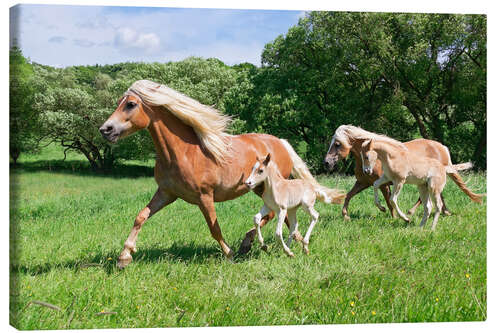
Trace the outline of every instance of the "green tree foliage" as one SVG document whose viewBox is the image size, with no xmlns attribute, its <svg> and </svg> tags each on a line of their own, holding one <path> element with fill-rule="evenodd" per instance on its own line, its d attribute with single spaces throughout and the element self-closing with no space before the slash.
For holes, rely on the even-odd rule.
<svg viewBox="0 0 500 333">
<path fill-rule="evenodd" d="M 485 167 L 486 121 L 486 17 L 477 15 L 393 14 L 375 13 L 311 12 L 284 36 L 279 36 L 265 47 L 262 54 L 262 69 L 242 71 L 246 76 L 242 81 L 246 89 L 234 103 L 240 103 L 238 114 L 249 129 L 268 132 L 287 138 L 297 146 L 305 143 L 304 157 L 316 171 L 321 171 L 321 162 L 335 128 L 342 124 L 353 124 L 403 140 L 421 137 L 435 139 L 449 146 L 454 160 L 472 159 L 481 167 Z"/>
<path fill-rule="evenodd" d="M 39 144 L 38 135 L 38 115 L 35 111 L 32 106 L 35 89 L 34 85 L 35 81 L 32 66 L 24 56 L 19 48 L 14 47 L 10 50 L 9 97 L 10 101 L 9 120 L 10 131 L 9 140 L 9 153 L 15 165 L 19 156 L 23 152 L 35 152 L 38 148 Z"/>
</svg>

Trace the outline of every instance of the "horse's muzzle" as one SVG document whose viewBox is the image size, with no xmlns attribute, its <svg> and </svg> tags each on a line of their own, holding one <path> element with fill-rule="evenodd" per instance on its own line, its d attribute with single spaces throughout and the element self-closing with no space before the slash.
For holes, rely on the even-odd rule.
<svg viewBox="0 0 500 333">
<path fill-rule="evenodd" d="M 104 139 L 105 139 L 113 143 L 116 143 L 119 137 L 119 134 L 114 125 L 108 122 L 105 122 L 99 129 L 100 132 Z"/>
<path fill-rule="evenodd" d="M 333 170 L 338 159 L 339 158 L 337 158 L 333 156 L 327 156 L 324 161 L 324 167 L 329 171 L 333 171 Z"/>
</svg>

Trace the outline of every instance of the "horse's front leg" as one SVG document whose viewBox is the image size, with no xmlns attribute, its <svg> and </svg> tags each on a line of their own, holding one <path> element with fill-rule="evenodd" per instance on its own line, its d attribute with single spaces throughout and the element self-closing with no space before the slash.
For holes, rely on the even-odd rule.
<svg viewBox="0 0 500 333">
<path fill-rule="evenodd" d="M 370 186 L 370 185 L 366 183 L 362 183 L 357 180 L 354 185 L 352 189 L 347 193 L 342 210 L 342 214 L 345 220 L 350 220 L 350 218 L 348 214 L 348 206 L 351 199 L 351 198 L 364 190 Z"/>
<path fill-rule="evenodd" d="M 126 241 L 125 242 L 124 247 L 118 259 L 117 267 L 123 268 L 129 264 L 132 260 L 132 256 L 131 254 L 136 252 L 136 245 L 137 237 L 140 231 L 142 226 L 146 221 L 150 217 L 162 208 L 176 200 L 176 197 L 171 195 L 164 192 L 160 189 L 158 189 L 151 200 L 146 207 L 141 210 L 135 219 L 134 224 L 130 233 Z"/>
<path fill-rule="evenodd" d="M 233 258 L 234 253 L 227 244 L 223 238 L 220 227 L 218 223 L 212 194 L 202 196 L 200 201 L 199 207 L 203 214 L 206 220 L 208 226 L 210 230 L 212 236 L 219 244 L 225 256 L 229 259 Z"/>
<path fill-rule="evenodd" d="M 281 244 L 286 254 L 291 257 L 294 257 L 294 254 L 292 252 L 285 243 L 283 239 L 282 233 L 283 225 L 285 218 L 287 214 L 287 210 L 285 209 L 280 209 L 280 211 L 278 217 L 278 222 L 275 236 L 278 241 L 282 243 Z"/>
<path fill-rule="evenodd" d="M 254 217 L 254 223 L 257 231 L 258 239 L 261 245 L 261 248 L 265 251 L 267 251 L 267 247 L 264 243 L 264 240 L 261 231 L 261 227 L 260 225 L 262 217 L 266 215 L 270 212 L 270 209 L 264 204 L 262 208 L 260 210 Z"/>
<path fill-rule="evenodd" d="M 403 187 L 404 183 L 404 181 L 399 182 L 393 181 L 394 186 L 393 192 L 391 196 L 391 203 L 396 210 L 398 214 L 404 221 L 409 222 L 411 222 L 410 221 L 406 215 L 402 212 L 397 203 L 397 200 L 400 193 Z"/>
<path fill-rule="evenodd" d="M 374 193 L 374 198 L 375 204 L 381 211 L 385 211 L 385 207 L 383 207 L 380 203 L 378 195 L 378 190 L 380 186 L 390 181 L 386 178 L 385 174 L 381 174 L 383 175 L 373 183 Z"/>
</svg>

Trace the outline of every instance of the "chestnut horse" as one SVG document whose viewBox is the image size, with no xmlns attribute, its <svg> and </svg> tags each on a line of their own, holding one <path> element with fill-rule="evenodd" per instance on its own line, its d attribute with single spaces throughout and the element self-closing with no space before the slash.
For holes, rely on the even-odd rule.
<svg viewBox="0 0 500 333">
<path fill-rule="evenodd" d="M 105 139 L 113 143 L 137 131 L 147 128 L 153 140 L 156 151 L 156 160 L 154 175 L 158 188 L 151 200 L 138 214 L 118 260 L 118 267 L 123 268 L 132 261 L 132 253 L 136 253 L 136 240 L 142 226 L 151 216 L 164 207 L 180 198 L 199 207 L 205 218 L 212 236 L 219 244 L 226 257 L 231 258 L 234 254 L 223 238 L 217 219 L 214 203 L 234 199 L 250 191 L 243 182 L 249 175 L 257 157 L 272 154 L 281 174 L 286 178 L 291 174 L 297 178 L 313 178 L 303 162 L 287 142 L 270 135 L 260 134 L 229 135 L 225 131 L 231 119 L 221 114 L 216 110 L 163 85 L 147 80 L 135 81 L 119 100 L 117 109 L 99 129 Z M 246 246 L 250 246 L 255 234 L 254 228 L 247 233 Z M 273 211 L 262 219 L 262 225 L 275 216 Z M 254 189 L 259 196 L 262 192 L 262 187 Z M 296 238 L 302 239 L 299 233 Z"/>
<path fill-rule="evenodd" d="M 367 174 L 363 172 L 360 152 L 362 143 L 368 139 L 376 139 L 384 136 L 369 132 L 359 127 L 348 125 L 342 125 L 337 128 L 331 141 L 330 146 L 324 161 L 326 167 L 330 170 L 332 170 L 336 162 L 345 158 L 352 152 L 355 159 L 355 173 L 356 181 L 353 187 L 347 194 L 342 211 L 344 218 L 348 220 L 349 218 L 347 209 L 351 198 L 372 185 L 383 173 L 380 160 L 377 160 L 372 174 Z M 450 154 L 447 147 L 436 141 L 425 139 L 417 139 L 403 143 L 410 151 L 427 157 L 436 159 L 446 166 L 452 164 Z M 450 177 L 464 193 L 468 195 L 471 199 L 475 200 L 475 194 L 468 189 L 458 173 L 451 173 Z M 395 217 L 395 212 L 394 208 L 390 203 L 390 189 L 389 184 L 384 184 L 380 188 L 392 216 Z M 441 193 L 442 209 L 442 213 L 446 215 L 451 215 L 446 206 L 443 197 Z M 407 213 L 411 216 L 421 203 L 420 197 L 416 203 Z M 379 206 L 382 211 L 385 211 L 385 207 Z"/>
</svg>

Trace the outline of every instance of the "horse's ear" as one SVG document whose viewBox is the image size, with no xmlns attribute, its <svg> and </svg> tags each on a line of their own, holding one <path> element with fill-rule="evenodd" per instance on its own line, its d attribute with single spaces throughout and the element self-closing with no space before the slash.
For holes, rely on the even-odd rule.
<svg viewBox="0 0 500 333">
<path fill-rule="evenodd" d="M 271 157 L 270 153 L 267 154 L 269 155 L 267 155 L 265 160 L 263 161 L 263 165 L 266 166 L 269 164 Z"/>
<path fill-rule="evenodd" d="M 371 150 L 372 149 L 373 141 L 372 139 L 369 139 L 365 140 L 362 144 L 362 148 L 367 150 Z"/>
</svg>

